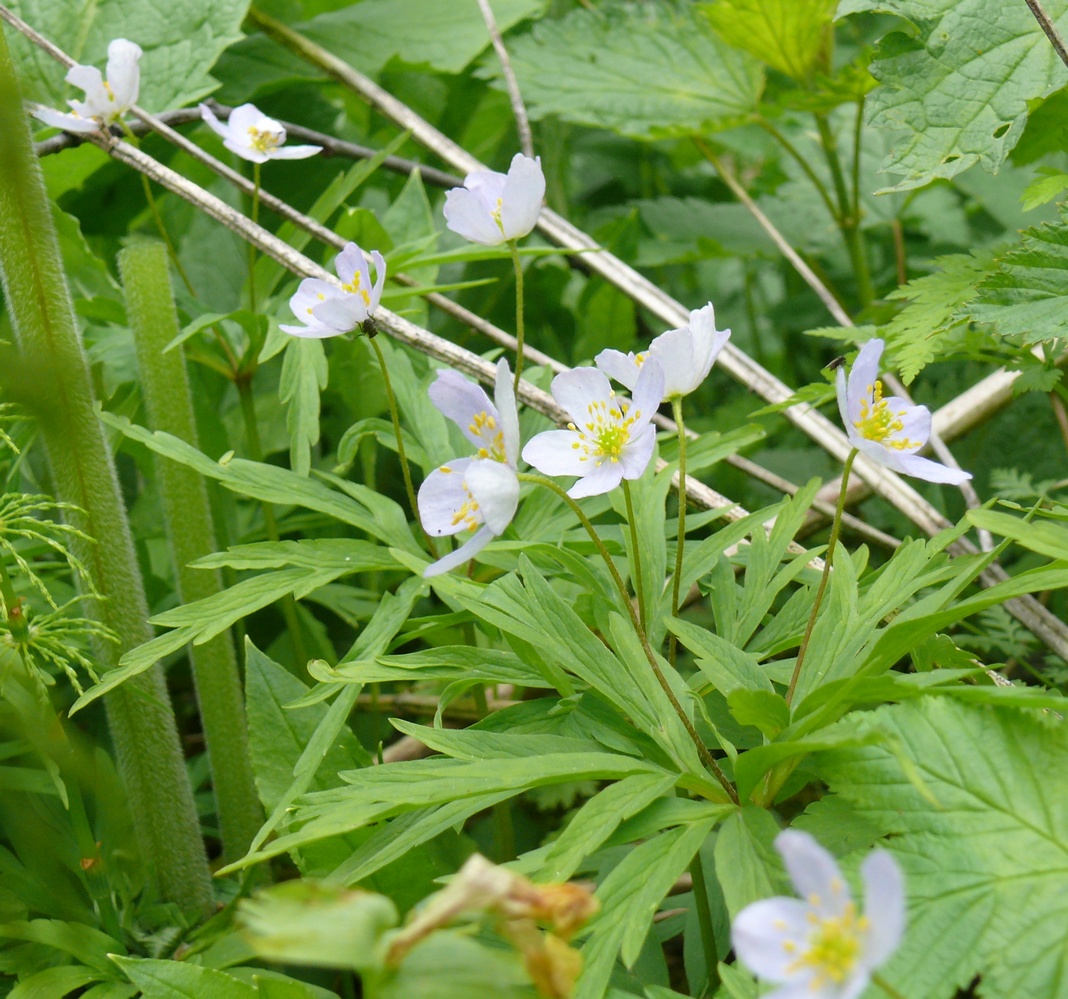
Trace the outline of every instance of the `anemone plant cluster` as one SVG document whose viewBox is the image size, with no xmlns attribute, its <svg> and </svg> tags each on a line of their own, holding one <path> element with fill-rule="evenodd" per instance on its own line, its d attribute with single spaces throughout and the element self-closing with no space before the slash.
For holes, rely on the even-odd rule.
<svg viewBox="0 0 1068 999">
<path fill-rule="evenodd" d="M 357 999 L 1060 999 L 1065 981 L 1068 583 L 1062 249 L 1067 51 L 1046 4 L 715 1 L 697 4 L 404 0 L 259 5 L 235 0 L 100 0 L 74 17 L 59 5 L 0 6 L 0 751 L 0 993 L 16 999 Z M 1020 233 L 1020 199 L 1042 223 Z"/>
</svg>

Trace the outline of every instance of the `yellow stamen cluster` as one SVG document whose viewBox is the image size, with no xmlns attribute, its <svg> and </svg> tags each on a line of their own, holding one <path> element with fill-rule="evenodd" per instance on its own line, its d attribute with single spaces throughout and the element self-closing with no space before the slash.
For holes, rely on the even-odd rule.
<svg viewBox="0 0 1068 999">
<path fill-rule="evenodd" d="M 498 428 L 495 417 L 484 410 L 474 416 L 468 428 L 471 433 L 486 442 L 486 447 L 479 448 L 477 454 L 479 458 L 490 459 L 504 463 L 507 459 L 505 448 L 503 430 Z"/>
<path fill-rule="evenodd" d="M 356 271 L 351 282 L 342 285 L 343 290 L 350 294 L 357 294 L 361 297 L 368 308 L 370 307 L 370 296 L 369 291 L 361 287 L 362 280 L 362 276 L 360 272 Z"/>
<path fill-rule="evenodd" d="M 807 948 L 785 969 L 791 973 L 810 968 L 815 974 L 811 983 L 812 989 L 818 989 L 830 982 L 839 984 L 846 980 L 854 970 L 862 949 L 863 938 L 868 931 L 869 923 L 866 917 L 858 916 L 854 903 L 848 902 L 839 916 L 820 916 L 815 910 L 808 913 L 807 918 L 812 927 L 807 939 Z M 782 946 L 787 953 L 794 954 L 799 950 L 797 941 L 785 940 Z"/>
<path fill-rule="evenodd" d="M 501 231 L 503 236 L 504 233 L 502 217 L 502 198 L 498 197 L 496 201 L 496 207 L 491 212 L 491 216 L 494 220 Z"/>
<path fill-rule="evenodd" d="M 905 428 L 901 419 L 906 413 L 905 408 L 894 412 L 890 411 L 887 400 L 883 398 L 883 388 L 881 380 L 876 380 L 874 384 L 867 386 L 864 398 L 860 402 L 860 418 L 854 422 L 854 426 L 864 438 L 898 450 L 914 450 L 920 446 L 920 442 L 914 442 L 905 437 L 895 439 L 894 435 L 902 433 Z"/>
<path fill-rule="evenodd" d="M 106 79 L 103 83 L 103 86 L 107 94 L 109 101 L 114 102 L 116 99 L 111 85 Z"/>
<path fill-rule="evenodd" d="M 280 145 L 280 136 L 275 132 L 268 130 L 261 130 L 251 125 L 247 130 L 250 140 L 251 147 L 262 153 L 266 153 Z"/>
<path fill-rule="evenodd" d="M 464 528 L 470 530 L 476 529 L 481 522 L 481 517 L 478 512 L 479 505 L 465 485 L 466 499 L 462 505 L 458 507 L 452 518 L 452 525 L 455 526 L 462 523 Z"/>
<path fill-rule="evenodd" d="M 579 435 L 579 439 L 571 444 L 572 448 L 581 452 L 580 461 L 593 460 L 599 467 L 606 459 L 617 463 L 621 453 L 631 439 L 631 427 L 642 416 L 639 410 L 630 411 L 629 404 L 625 402 L 617 405 L 605 400 L 595 400 L 586 407 L 590 418 L 580 430 L 574 423 L 568 423 L 568 429 Z M 614 398 L 614 391 L 610 398 Z"/>
</svg>

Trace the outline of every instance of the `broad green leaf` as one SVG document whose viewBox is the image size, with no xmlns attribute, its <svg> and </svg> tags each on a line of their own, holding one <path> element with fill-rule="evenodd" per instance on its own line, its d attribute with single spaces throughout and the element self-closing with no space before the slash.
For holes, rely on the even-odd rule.
<svg viewBox="0 0 1068 999">
<path fill-rule="evenodd" d="M 910 915 L 904 943 L 883 971 L 888 980 L 906 995 L 948 995 L 980 974 L 986 999 L 1060 996 L 1068 967 L 1068 944 L 1061 929 L 1068 918 L 1068 811 L 1068 744 L 1063 721 L 1026 712 L 972 708 L 938 698 L 855 716 L 843 725 L 863 730 L 883 729 L 901 745 L 938 804 L 935 808 L 909 783 L 902 780 L 900 765 L 886 749 L 841 750 L 818 757 L 818 772 L 861 818 L 879 826 L 891 838 L 885 843 L 905 869 Z"/>
<path fill-rule="evenodd" d="M 385 896 L 361 890 L 342 889 L 311 881 L 291 881 L 262 891 L 240 904 L 239 918 L 249 943 L 259 955 L 275 962 L 352 969 L 358 971 L 380 968 L 384 956 L 379 945 L 383 934 L 398 924 L 398 913 L 393 903 Z"/>
<path fill-rule="evenodd" d="M 113 956 L 113 960 L 135 985 L 142 990 L 143 999 L 259 999 L 255 988 L 222 971 L 185 962 Z"/>
<path fill-rule="evenodd" d="M 79 965 L 60 965 L 42 969 L 17 984 L 7 995 L 9 999 L 60 999 L 98 979 L 100 975 L 99 971 Z"/>
<path fill-rule="evenodd" d="M 789 707 L 781 695 L 770 691 L 739 688 L 728 695 L 727 700 L 732 714 L 739 724 L 756 726 L 767 738 L 773 738 L 789 724 L 790 718 Z"/>
<path fill-rule="evenodd" d="M 859 6 L 895 10 L 917 22 L 918 38 L 895 32 L 883 39 L 870 71 L 883 84 L 868 97 L 871 124 L 903 133 L 883 167 L 900 178 L 892 189 L 905 190 L 923 186 L 935 178 L 950 178 L 978 162 L 991 173 L 998 169 L 1022 134 L 1030 101 L 1044 96 L 1066 84 L 1068 73 L 1024 3 L 990 3 L 986 0 L 935 1 L 911 0 L 899 3 L 871 2 Z M 1067 0 L 1046 0 L 1044 6 L 1064 33 L 1068 25 Z"/>
<path fill-rule="evenodd" d="M 1028 522 L 1009 514 L 988 510 L 977 509 L 969 511 L 966 518 L 977 527 L 1014 540 L 1023 547 L 1055 559 L 1068 560 L 1068 526 L 1056 522 L 1046 521 Z"/>
<path fill-rule="evenodd" d="M 286 410 L 286 422 L 290 437 L 290 465 L 295 474 L 307 475 L 311 466 L 311 451 L 319 439 L 320 411 L 320 394 L 327 387 L 328 369 L 324 347 L 320 339 L 293 337 L 286 347 L 279 386 L 279 397 Z"/>
<path fill-rule="evenodd" d="M 718 833 L 715 846 L 716 874 L 727 910 L 732 918 L 745 906 L 760 899 L 781 893 L 785 881 L 781 860 L 772 843 L 780 830 L 773 816 L 766 810 L 751 806 L 747 806 L 726 819 Z"/>
<path fill-rule="evenodd" d="M 663 5 L 622 4 L 593 11 L 576 10 L 557 21 L 544 21 L 510 44 L 511 58 L 530 113 L 536 120 L 551 115 L 580 124 L 609 128 L 640 140 L 703 133 L 736 124 L 754 110 L 764 82 L 758 61 L 724 43 L 697 12 Z"/>
<path fill-rule="evenodd" d="M 965 312 L 974 320 L 993 324 L 998 333 L 1016 338 L 1027 344 L 1043 343 L 1068 336 L 1065 302 L 1068 294 L 1068 226 L 1063 211 L 1061 220 L 1023 231 L 1019 245 L 997 261 L 997 269 L 983 280 Z"/>
<path fill-rule="evenodd" d="M 813 72 L 828 62 L 833 42 L 833 20 L 839 0 L 720 0 L 713 4 L 701 5 L 709 19 L 723 39 L 733 46 L 749 53 L 767 65 L 799 82 L 806 82 Z"/>
<path fill-rule="evenodd" d="M 198 559 L 193 565 L 200 568 L 215 568 L 228 567 L 240 570 L 247 570 L 297 567 L 306 569 L 345 568 L 352 572 L 377 571 L 397 568 L 396 563 L 382 547 L 362 540 L 346 538 L 307 538 L 296 541 L 260 542 L 230 547 L 224 552 L 214 553 Z"/>
<path fill-rule="evenodd" d="M 21 940 L 46 946 L 66 954 L 106 975 L 112 972 L 109 960 L 109 954 L 126 952 L 124 946 L 108 935 L 86 924 L 44 919 L 11 922 L 0 925 L 0 939 Z"/>
<path fill-rule="evenodd" d="M 65 0 L 15 0 L 9 7 L 78 62 L 105 69 L 108 42 L 116 38 L 130 38 L 142 47 L 140 105 L 155 113 L 189 104 L 211 92 L 217 84 L 208 73 L 226 47 L 241 38 L 240 27 L 250 0 L 188 0 L 161 6 L 117 0 L 105 0 L 73 6 Z M 26 97 L 66 111 L 65 98 L 84 95 L 63 83 L 65 68 L 19 36 L 11 45 Z"/>
</svg>

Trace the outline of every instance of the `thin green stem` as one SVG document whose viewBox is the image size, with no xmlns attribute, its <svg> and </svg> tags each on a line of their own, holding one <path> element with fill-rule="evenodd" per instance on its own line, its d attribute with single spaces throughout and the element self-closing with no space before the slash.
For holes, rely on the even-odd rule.
<svg viewBox="0 0 1068 999">
<path fill-rule="evenodd" d="M 696 912 L 708 979 L 704 994 L 712 995 L 718 986 L 717 963 L 718 959 L 712 915 L 707 892 L 707 887 L 702 857 L 699 850 L 689 864 Z"/>
<path fill-rule="evenodd" d="M 865 99 L 863 95 L 858 99 L 854 123 L 853 140 L 852 179 L 852 206 L 851 213 L 855 224 L 859 227 L 861 215 L 860 200 L 860 186 L 861 152 L 863 133 Z"/>
<path fill-rule="evenodd" d="M 686 457 L 687 441 L 683 417 L 682 396 L 676 396 L 671 399 L 674 419 L 677 425 L 679 453 L 679 477 L 677 527 L 677 550 L 672 585 L 671 615 L 677 618 L 681 596 L 680 592 L 685 540 L 685 526 L 687 494 L 686 489 Z M 677 638 L 672 632 L 669 638 L 669 662 L 674 668 L 677 654 Z"/>
<path fill-rule="evenodd" d="M 643 575 L 636 521 L 633 504 L 631 489 L 628 481 L 624 479 L 622 484 L 625 499 L 630 536 L 634 583 L 638 605 L 640 623 L 643 630 L 647 629 L 647 613 L 644 592 Z"/>
<path fill-rule="evenodd" d="M 893 999 L 905 999 L 904 995 L 894 987 L 882 976 L 876 972 L 871 973 L 872 982 L 875 984 Z"/>
<path fill-rule="evenodd" d="M 422 526 L 419 516 L 417 500 L 410 469 L 404 446 L 397 404 L 384 354 L 375 336 L 369 336 L 369 341 L 374 350 L 379 363 L 396 441 L 398 454 L 409 505 L 413 516 L 420 525 L 428 551 L 436 559 L 439 555 L 432 539 Z"/>
<path fill-rule="evenodd" d="M 837 221 L 839 217 L 839 213 L 824 182 L 815 172 L 808 160 L 778 128 L 770 121 L 762 117 L 757 117 L 757 124 L 770 134 L 797 163 L 817 191 L 832 217 Z"/>
<path fill-rule="evenodd" d="M 256 259 L 256 249 L 253 243 L 249 241 L 248 246 L 249 292 L 249 310 L 254 313 L 256 309 L 255 267 Z M 261 163 L 253 163 L 253 182 L 254 188 L 252 196 L 250 216 L 251 220 L 254 225 L 258 223 L 261 179 Z"/>
<path fill-rule="evenodd" d="M 518 478 L 547 488 L 565 501 L 577 517 L 598 550 L 607 567 L 638 637 L 653 673 L 696 748 L 702 763 L 722 786 L 733 803 L 740 804 L 737 792 L 712 756 L 676 697 L 666 677 L 660 667 L 632 603 L 628 592 L 610 554 L 592 524 L 575 501 L 555 481 L 526 473 L 520 473 Z"/>
<path fill-rule="evenodd" d="M 524 278 L 522 266 L 515 240 L 509 240 L 507 244 L 512 258 L 515 275 L 516 299 L 516 328 L 517 350 L 513 389 L 517 393 L 523 365 L 524 355 L 525 322 L 524 313 Z"/>
<path fill-rule="evenodd" d="M 858 453 L 857 449 L 851 449 L 844 465 L 839 496 L 824 561 L 824 568 L 805 631 L 798 653 L 797 659 L 785 699 L 789 705 L 794 695 L 809 645 L 817 616 L 827 587 L 840 530 L 846 501 L 848 481 L 853 463 Z"/>
</svg>

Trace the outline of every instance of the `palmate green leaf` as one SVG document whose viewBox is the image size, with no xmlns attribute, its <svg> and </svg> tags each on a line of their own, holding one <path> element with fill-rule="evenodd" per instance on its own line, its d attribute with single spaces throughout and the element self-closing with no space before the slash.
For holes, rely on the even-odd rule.
<svg viewBox="0 0 1068 999">
<path fill-rule="evenodd" d="M 705 17 L 690 9 L 677 9 L 665 4 L 630 4 L 602 7 L 598 11 L 576 10 L 558 21 L 542 21 L 528 34 L 512 41 L 510 55 L 529 111 L 536 120 L 551 115 L 576 123 L 608 128 L 640 140 L 702 133 L 735 125 L 754 110 L 763 86 L 762 68 L 754 58 L 727 45 L 715 34 Z"/>
<path fill-rule="evenodd" d="M 1068 74 L 1025 4 L 967 0 L 868 0 L 849 4 L 846 10 L 893 10 L 916 23 L 918 38 L 895 32 L 883 39 L 870 69 L 882 85 L 868 97 L 872 125 L 904 132 L 884 164 L 884 169 L 900 177 L 892 191 L 920 187 L 936 178 L 950 178 L 978 162 L 991 173 L 998 169 L 1021 136 L 1027 117 L 1028 101 L 1047 95 L 1068 82 Z M 1063 33 L 1068 27 L 1068 1 L 1045 0 L 1044 6 Z"/>
<path fill-rule="evenodd" d="M 140 105 L 153 112 L 184 106 L 210 93 L 217 85 L 209 73 L 217 58 L 231 44 L 241 38 L 240 26 L 249 6 L 249 0 L 189 0 L 163 5 L 107 0 L 73 5 L 65 0 L 15 0 L 9 6 L 28 23 L 77 61 L 104 69 L 109 41 L 122 36 L 142 46 Z M 26 97 L 67 111 L 65 98 L 83 95 L 62 83 L 66 71 L 60 64 L 11 31 L 13 54 Z"/>
<path fill-rule="evenodd" d="M 1068 916 L 1068 738 L 1063 720 L 1010 710 L 975 709 L 939 698 L 852 716 L 843 726 L 864 730 L 882 729 L 901 745 L 939 806 L 935 808 L 901 777 L 900 765 L 880 746 L 822 754 L 817 760 L 818 773 L 858 816 L 891 836 L 886 844 L 905 869 L 910 918 L 904 943 L 883 971 L 888 980 L 906 995 L 947 996 L 981 973 L 984 999 L 1053 999 L 1062 995 L 1068 975 L 1068 943 L 1062 930 Z"/>
<path fill-rule="evenodd" d="M 1065 306 L 1068 289 L 1068 221 L 1063 210 L 1061 220 L 1023 231 L 1019 245 L 997 261 L 997 269 L 983 280 L 974 299 L 966 308 L 967 315 L 974 320 L 993 324 L 998 333 L 1018 339 L 1025 344 L 1043 343 L 1068 336 L 1068 311 Z"/>
<path fill-rule="evenodd" d="M 722 38 L 730 44 L 749 53 L 767 65 L 799 82 L 805 82 L 815 70 L 829 59 L 833 37 L 833 20 L 839 0 L 719 0 L 715 3 L 700 5 Z"/>
</svg>

